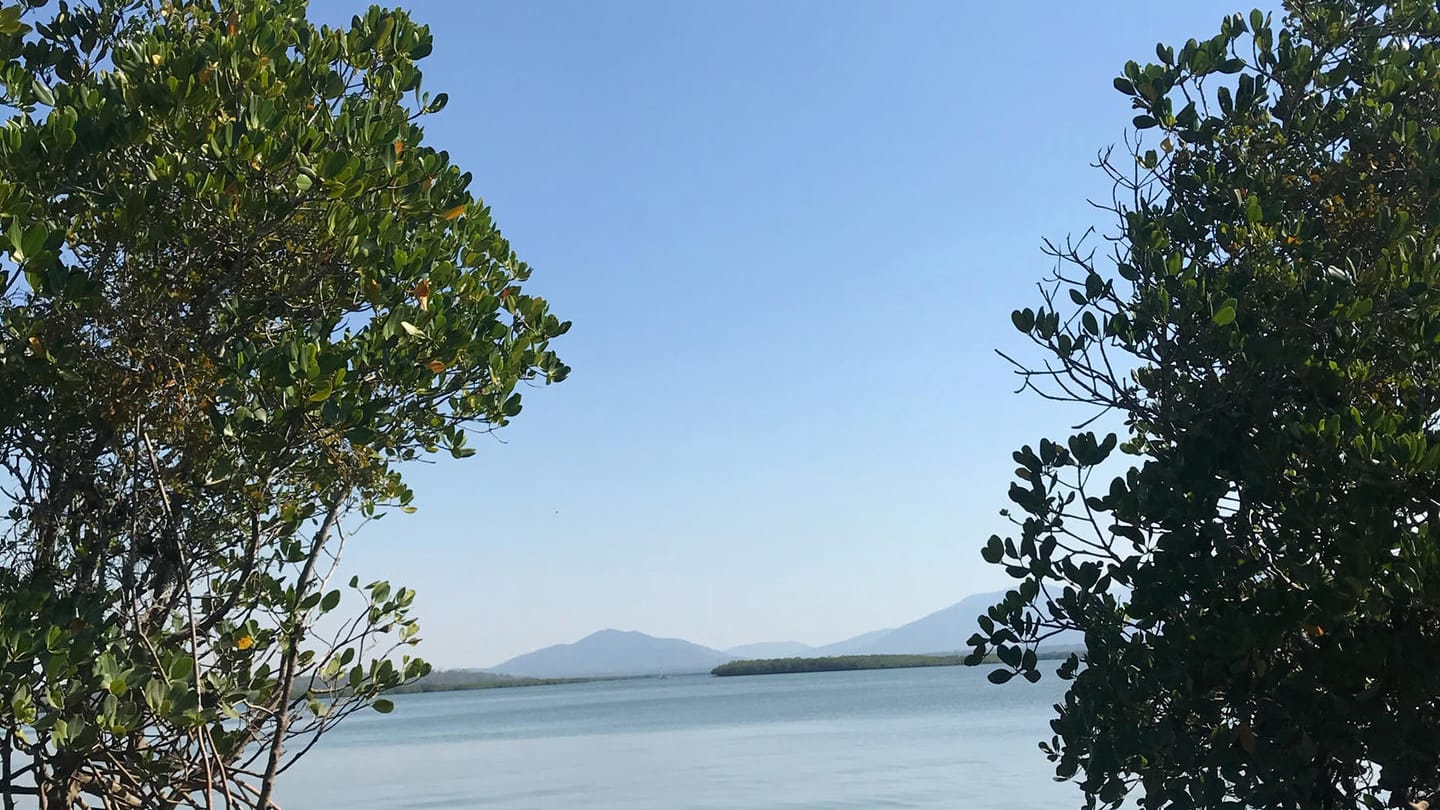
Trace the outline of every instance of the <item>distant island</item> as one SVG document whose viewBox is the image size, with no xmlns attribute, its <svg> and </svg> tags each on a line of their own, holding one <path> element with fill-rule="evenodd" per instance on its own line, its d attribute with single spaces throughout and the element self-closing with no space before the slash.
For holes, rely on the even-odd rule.
<svg viewBox="0 0 1440 810">
<path fill-rule="evenodd" d="M 963 663 L 964 656 L 948 655 L 880 654 L 876 655 L 852 655 L 802 658 L 798 657 L 733 661 L 716 667 L 710 673 L 716 676 L 734 676 L 839 671 L 946 666 L 955 666 Z"/>
<path fill-rule="evenodd" d="M 435 670 L 417 681 L 387 691 L 391 694 L 421 693 L 551 685 L 590 682 L 596 678 L 549 678 L 514 676 L 475 670 Z"/>
</svg>

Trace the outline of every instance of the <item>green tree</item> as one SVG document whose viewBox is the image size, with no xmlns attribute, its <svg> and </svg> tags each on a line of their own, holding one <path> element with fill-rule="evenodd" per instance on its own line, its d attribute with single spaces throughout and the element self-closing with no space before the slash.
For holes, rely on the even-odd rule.
<svg viewBox="0 0 1440 810">
<path fill-rule="evenodd" d="M 1291 0 L 1279 19 L 1257 12 L 1224 19 L 1217 37 L 1157 48 L 1154 64 L 1129 63 L 1114 86 L 1134 101 L 1137 136 L 1125 161 L 1100 160 L 1117 183 L 1112 251 L 1094 251 L 1082 240 L 1049 246 L 1058 268 L 1042 287 L 1042 305 L 1013 313 L 1014 324 L 1040 347 L 1041 360 L 1019 367 L 1026 386 L 1044 396 L 1086 406 L 1081 417 L 1123 422 L 1122 435 L 1097 436 L 1082 426 L 1015 452 L 1014 537 L 991 537 L 982 554 L 1019 582 L 981 621 L 974 657 L 995 652 L 1005 664 L 990 680 L 1038 679 L 1035 643 L 1063 629 L 1083 631 L 1085 648 L 1058 671 L 1071 681 L 1045 748 L 1061 778 L 1077 779 L 1090 806 L 1117 806 L 1128 794 L 1146 808 L 1394 808 L 1433 800 L 1440 785 L 1440 325 L 1440 16 L 1433 1 Z"/>
<path fill-rule="evenodd" d="M 520 411 L 520 383 L 561 381 L 568 371 L 548 346 L 569 327 L 520 287 L 530 276 L 448 155 L 424 144 L 419 119 L 444 107 L 446 96 L 422 91 L 418 63 L 433 47 L 429 31 L 402 12 L 372 8 L 339 30 L 311 25 L 303 0 L 102 0 L 67 2 L 0 3 L 0 244 L 0 583 L 0 775 L 5 809 L 29 793 L 47 810 L 87 807 L 269 807 L 276 777 L 335 723 L 362 706 L 389 711 L 383 692 L 429 671 L 421 660 L 399 655 L 417 640 L 410 590 L 380 582 L 339 587 L 331 581 L 343 542 L 361 523 L 413 506 L 397 466 L 437 450 L 468 457 L 467 432 L 501 427 Z"/>
</svg>

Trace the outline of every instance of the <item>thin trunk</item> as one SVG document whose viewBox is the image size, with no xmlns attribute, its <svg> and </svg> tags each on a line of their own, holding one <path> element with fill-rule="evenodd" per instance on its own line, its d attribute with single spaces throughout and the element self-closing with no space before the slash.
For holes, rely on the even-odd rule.
<svg viewBox="0 0 1440 810">
<path fill-rule="evenodd" d="M 297 615 L 287 638 L 283 659 L 275 728 L 265 771 L 256 805 L 259 810 L 268 810 L 272 806 L 270 800 L 283 751 L 283 742 L 291 721 L 292 691 L 294 687 L 299 645 L 305 634 L 303 615 Z M 344 500 L 343 496 L 332 504 L 316 534 L 315 540 L 297 581 L 297 599 L 302 599 L 306 594 L 319 554 L 335 524 Z"/>
<path fill-rule="evenodd" d="M 44 786 L 46 782 L 45 771 L 42 760 L 38 751 L 34 756 L 34 763 L 35 783 L 37 790 L 37 797 L 39 806 L 39 810 L 59 810 L 56 808 L 51 808 L 47 791 Z"/>
<path fill-rule="evenodd" d="M 3 744 L 0 748 L 0 778 L 3 778 L 3 784 L 6 789 L 3 796 L 5 810 L 16 810 L 14 795 L 9 789 L 13 784 L 12 767 L 12 760 L 13 750 L 11 733 L 7 730 L 4 736 Z"/>
</svg>

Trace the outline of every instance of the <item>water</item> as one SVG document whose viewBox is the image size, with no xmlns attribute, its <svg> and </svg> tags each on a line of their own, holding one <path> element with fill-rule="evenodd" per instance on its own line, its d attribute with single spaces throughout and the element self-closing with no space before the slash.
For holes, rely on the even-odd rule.
<svg viewBox="0 0 1440 810">
<path fill-rule="evenodd" d="M 699 810 L 726 808 L 1059 808 L 1080 806 L 1075 787 L 1052 781 L 1050 766 L 1035 744 L 1049 735 L 1047 721 L 1063 686 L 1051 676 L 1035 686 L 1017 681 L 999 688 L 984 681 L 984 672 L 962 667 L 717 678 L 702 676 L 401 696 L 392 715 L 364 713 L 345 721 L 286 776 L 277 798 L 286 810 L 396 810 L 400 808 L 601 808 Z"/>
</svg>

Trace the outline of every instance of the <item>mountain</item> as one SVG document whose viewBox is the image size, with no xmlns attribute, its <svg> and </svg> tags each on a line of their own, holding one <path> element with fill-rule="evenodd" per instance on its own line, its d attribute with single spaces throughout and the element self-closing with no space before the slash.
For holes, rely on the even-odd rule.
<svg viewBox="0 0 1440 810">
<path fill-rule="evenodd" d="M 698 673 L 737 659 L 899 654 L 968 653 L 967 639 L 978 630 L 976 618 L 1004 598 L 1005 591 L 972 595 L 955 604 L 896 628 L 877 630 L 817 648 L 797 642 L 766 642 L 744 645 L 721 651 L 679 639 L 658 638 L 634 631 L 602 630 L 572 644 L 553 645 L 512 659 L 488 669 L 491 673 L 540 678 L 563 678 Z M 1083 635 L 1069 631 L 1046 641 L 1043 647 L 1051 649 L 1083 646 Z"/>
<path fill-rule="evenodd" d="M 823 646 L 816 649 L 815 654 L 822 656 L 833 656 L 859 654 L 866 650 L 888 634 L 894 631 L 890 629 L 881 629 Z"/>
<path fill-rule="evenodd" d="M 831 648 L 839 645 L 821 648 L 826 655 L 845 654 L 893 654 L 968 653 L 970 649 L 966 641 L 978 631 L 977 618 L 1004 598 L 1006 591 L 970 595 L 957 603 L 894 629 L 867 634 L 839 644 L 846 647 L 844 652 L 830 652 Z M 1050 649 L 1083 646 L 1083 635 L 1072 631 L 1068 631 L 1045 641 L 1041 646 Z"/>
<path fill-rule="evenodd" d="M 887 632 L 857 650 L 855 654 L 894 654 L 951 653 L 962 650 L 969 651 L 965 641 L 978 630 L 976 618 L 1004 598 L 1004 592 L 970 595 L 957 603 Z"/>
<path fill-rule="evenodd" d="M 786 641 L 784 642 L 764 642 L 742 645 L 725 650 L 725 654 L 741 659 L 758 659 L 814 656 L 818 653 L 815 647 L 798 642 Z"/>
<path fill-rule="evenodd" d="M 657 638 L 639 632 L 608 629 L 597 632 L 574 643 L 555 645 L 516 657 L 490 668 L 490 671 L 510 675 L 547 678 L 671 674 L 705 672 L 720 664 L 733 660 L 735 656 L 678 639 Z"/>
</svg>

